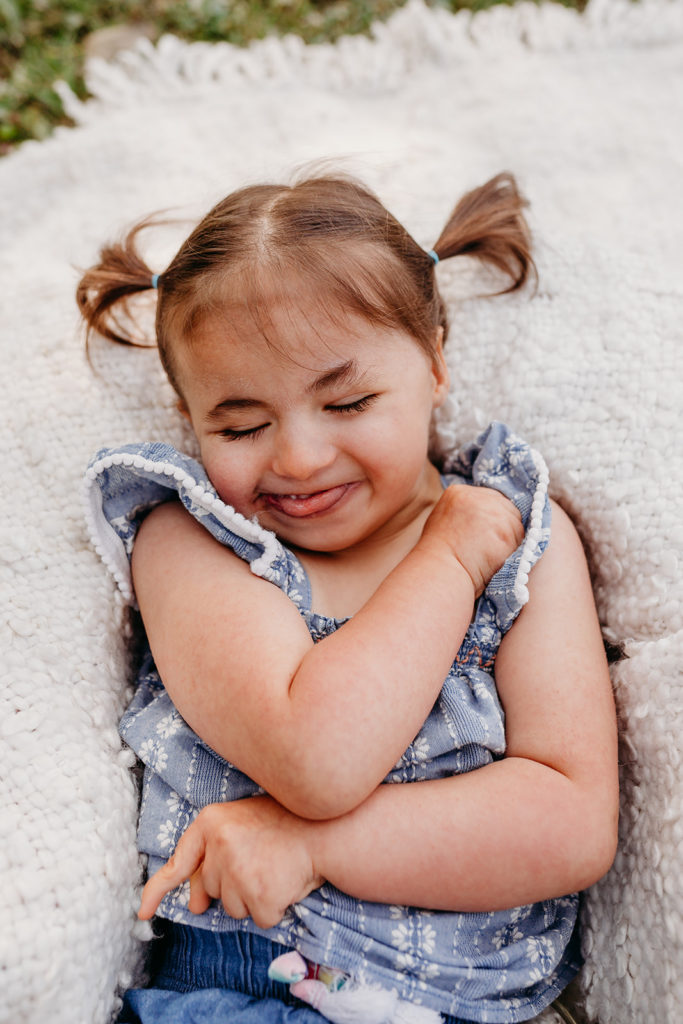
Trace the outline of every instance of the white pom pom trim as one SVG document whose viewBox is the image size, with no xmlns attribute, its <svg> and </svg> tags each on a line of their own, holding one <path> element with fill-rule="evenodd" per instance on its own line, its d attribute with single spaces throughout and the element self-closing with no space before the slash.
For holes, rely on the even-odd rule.
<svg viewBox="0 0 683 1024">
<path fill-rule="evenodd" d="M 86 470 L 83 497 L 88 531 L 94 547 L 114 579 L 123 597 L 128 603 L 135 604 L 135 599 L 128 555 L 122 540 L 107 520 L 103 510 L 103 494 L 97 478 L 113 466 L 121 466 L 144 470 L 148 476 L 157 476 L 164 485 L 168 487 L 165 477 L 172 477 L 178 482 L 178 492 L 187 494 L 196 505 L 213 515 L 224 526 L 241 539 L 263 547 L 263 553 L 249 565 L 254 574 L 270 580 L 274 577 L 273 564 L 283 550 L 274 533 L 263 528 L 255 521 L 249 520 L 222 501 L 215 491 L 205 489 L 185 470 L 168 462 L 147 460 L 129 453 L 115 452 L 98 460 Z"/>
</svg>

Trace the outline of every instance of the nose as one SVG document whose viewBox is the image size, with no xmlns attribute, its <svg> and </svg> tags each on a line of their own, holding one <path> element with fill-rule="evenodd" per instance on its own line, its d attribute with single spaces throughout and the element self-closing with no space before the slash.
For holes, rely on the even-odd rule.
<svg viewBox="0 0 683 1024">
<path fill-rule="evenodd" d="M 278 430 L 274 440 L 274 447 L 271 464 L 274 472 L 283 479 L 304 481 L 313 478 L 333 462 L 336 454 L 334 446 L 321 430 L 310 429 L 300 422 Z"/>
</svg>

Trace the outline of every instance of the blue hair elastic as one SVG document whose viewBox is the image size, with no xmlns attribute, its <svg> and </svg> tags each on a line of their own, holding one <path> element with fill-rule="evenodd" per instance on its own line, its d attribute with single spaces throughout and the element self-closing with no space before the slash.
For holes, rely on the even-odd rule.
<svg viewBox="0 0 683 1024">
<path fill-rule="evenodd" d="M 157 289 L 160 275 L 158 274 L 154 274 L 151 279 L 151 286 L 153 289 Z"/>
<path fill-rule="evenodd" d="M 439 263 L 439 257 L 437 253 L 432 249 L 426 251 L 427 254 L 433 262 L 435 266 Z"/>
</svg>

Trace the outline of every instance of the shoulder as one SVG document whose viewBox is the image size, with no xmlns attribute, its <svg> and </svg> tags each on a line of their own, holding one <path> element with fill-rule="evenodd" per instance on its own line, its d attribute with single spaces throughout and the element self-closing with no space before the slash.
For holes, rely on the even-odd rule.
<svg viewBox="0 0 683 1024">
<path fill-rule="evenodd" d="M 296 636 L 299 646 L 311 643 L 305 623 L 295 605 L 279 586 L 254 573 L 249 563 L 214 537 L 176 500 L 157 507 L 146 516 L 140 528 L 132 556 L 132 570 L 135 592 L 148 638 L 164 684 L 173 698 L 183 678 L 200 663 L 208 676 L 218 678 L 225 674 L 225 652 L 230 649 L 233 660 L 237 659 L 237 643 L 249 649 L 251 656 L 263 656 L 266 637 L 273 638 L 273 648 L 282 643 L 288 632 Z"/>
<path fill-rule="evenodd" d="M 545 568 L 544 576 L 551 562 L 553 571 L 566 565 L 567 569 L 580 570 L 582 575 L 587 574 L 587 565 L 586 556 L 582 541 L 575 525 L 570 517 L 556 500 L 548 499 L 551 512 L 551 525 L 549 542 L 543 558 L 537 563 L 537 576 L 543 566 Z"/>
<path fill-rule="evenodd" d="M 174 499 L 158 504 L 146 514 L 139 527 L 133 552 L 133 565 L 145 555 L 160 549 L 168 551 L 178 544 L 201 545 L 203 542 L 214 547 L 222 547 L 199 522 L 179 501 Z"/>
<path fill-rule="evenodd" d="M 194 587 L 201 586 L 203 590 L 237 579 L 263 583 L 250 570 L 250 564 L 217 539 L 177 500 L 171 500 L 156 506 L 145 516 L 138 530 L 131 558 L 131 568 L 135 590 L 139 601 L 142 591 L 158 591 L 158 586 L 172 584 L 181 590 L 185 587 L 188 598 Z"/>
<path fill-rule="evenodd" d="M 591 649 L 602 656 L 602 642 L 589 569 L 581 538 L 570 517 L 556 501 L 550 501 L 552 524 L 548 543 L 543 555 L 532 567 L 528 577 L 528 600 L 501 646 L 501 654 L 508 650 L 521 651 L 528 640 L 536 645 L 541 636 L 563 649 L 586 642 L 589 636 Z"/>
</svg>

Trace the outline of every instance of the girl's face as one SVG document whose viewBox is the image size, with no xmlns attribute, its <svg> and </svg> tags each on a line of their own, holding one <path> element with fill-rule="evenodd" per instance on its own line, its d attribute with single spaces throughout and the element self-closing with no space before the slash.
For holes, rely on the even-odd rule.
<svg viewBox="0 0 683 1024">
<path fill-rule="evenodd" d="M 290 545 L 313 551 L 340 551 L 399 530 L 437 500 L 442 485 L 427 456 L 430 417 L 447 395 L 448 379 L 439 337 L 435 337 L 435 354 L 433 360 L 404 332 L 377 327 L 354 315 L 334 322 L 317 307 L 303 310 L 286 305 L 269 308 L 265 338 L 245 308 L 229 308 L 224 315 L 207 320 L 196 338 L 178 352 L 179 382 L 184 394 L 183 410 L 189 417 L 199 441 L 203 464 L 220 497 L 249 519 L 253 517 Z"/>
</svg>

